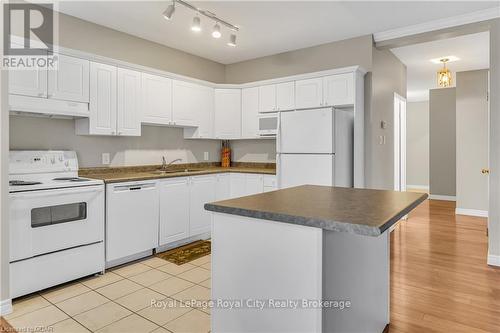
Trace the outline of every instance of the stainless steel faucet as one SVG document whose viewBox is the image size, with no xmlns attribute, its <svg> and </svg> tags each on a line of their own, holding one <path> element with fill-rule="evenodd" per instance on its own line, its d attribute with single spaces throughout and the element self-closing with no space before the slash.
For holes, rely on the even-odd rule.
<svg viewBox="0 0 500 333">
<path fill-rule="evenodd" d="M 182 161 L 182 159 L 181 158 L 175 159 L 172 161 L 168 163 L 167 164 L 165 156 L 162 156 L 162 165 L 161 169 L 163 170 L 167 170 L 169 166 L 170 166 L 174 163 L 178 161 Z"/>
</svg>

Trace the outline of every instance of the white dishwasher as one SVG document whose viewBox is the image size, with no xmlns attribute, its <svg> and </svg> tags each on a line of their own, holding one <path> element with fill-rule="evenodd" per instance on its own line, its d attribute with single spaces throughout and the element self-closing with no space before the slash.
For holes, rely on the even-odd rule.
<svg viewBox="0 0 500 333">
<path fill-rule="evenodd" d="M 159 196 L 158 187 L 156 181 L 138 181 L 112 184 L 106 184 L 106 266 L 109 267 L 134 259 L 134 256 L 141 257 L 152 253 L 150 251 L 158 246 L 159 208 Z"/>
</svg>

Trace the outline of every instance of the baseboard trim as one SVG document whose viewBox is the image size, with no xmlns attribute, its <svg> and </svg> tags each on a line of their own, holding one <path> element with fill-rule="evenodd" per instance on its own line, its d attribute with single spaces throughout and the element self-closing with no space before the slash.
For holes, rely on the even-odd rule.
<svg viewBox="0 0 500 333">
<path fill-rule="evenodd" d="M 8 314 L 12 313 L 13 309 L 12 308 L 12 301 L 11 299 L 7 299 L 7 300 L 0 301 L 0 315 L 4 316 Z"/>
<path fill-rule="evenodd" d="M 429 186 L 427 185 L 408 185 L 407 183 L 406 188 L 409 189 L 425 190 L 427 191 L 429 190 Z"/>
<path fill-rule="evenodd" d="M 487 264 L 491 266 L 496 266 L 500 267 L 500 256 L 494 255 L 492 255 L 488 254 L 487 260 Z"/>
<path fill-rule="evenodd" d="M 433 194 L 429 194 L 429 199 L 431 200 L 435 200 L 452 201 L 456 201 L 456 196 L 438 195 Z"/>
<path fill-rule="evenodd" d="M 479 217 L 488 217 L 488 211 L 483 210 L 479 210 L 462 208 L 456 208 L 455 210 L 455 214 L 458 215 L 463 215 Z"/>
</svg>

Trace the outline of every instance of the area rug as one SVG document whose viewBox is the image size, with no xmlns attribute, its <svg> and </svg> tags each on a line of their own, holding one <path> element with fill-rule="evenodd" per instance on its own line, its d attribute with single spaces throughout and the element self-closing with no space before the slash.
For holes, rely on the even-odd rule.
<svg viewBox="0 0 500 333">
<path fill-rule="evenodd" d="M 160 258 L 168 261 L 178 265 L 181 265 L 202 257 L 211 253 L 211 242 L 209 241 L 200 240 L 180 247 L 156 254 L 156 256 Z"/>
</svg>

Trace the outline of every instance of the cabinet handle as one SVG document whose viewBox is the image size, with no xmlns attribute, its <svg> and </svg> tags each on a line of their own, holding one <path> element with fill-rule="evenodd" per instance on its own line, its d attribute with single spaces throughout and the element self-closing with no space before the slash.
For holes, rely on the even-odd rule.
<svg viewBox="0 0 500 333">
<path fill-rule="evenodd" d="M 115 135 L 115 131 L 112 131 L 111 134 L 114 135 Z"/>
</svg>

